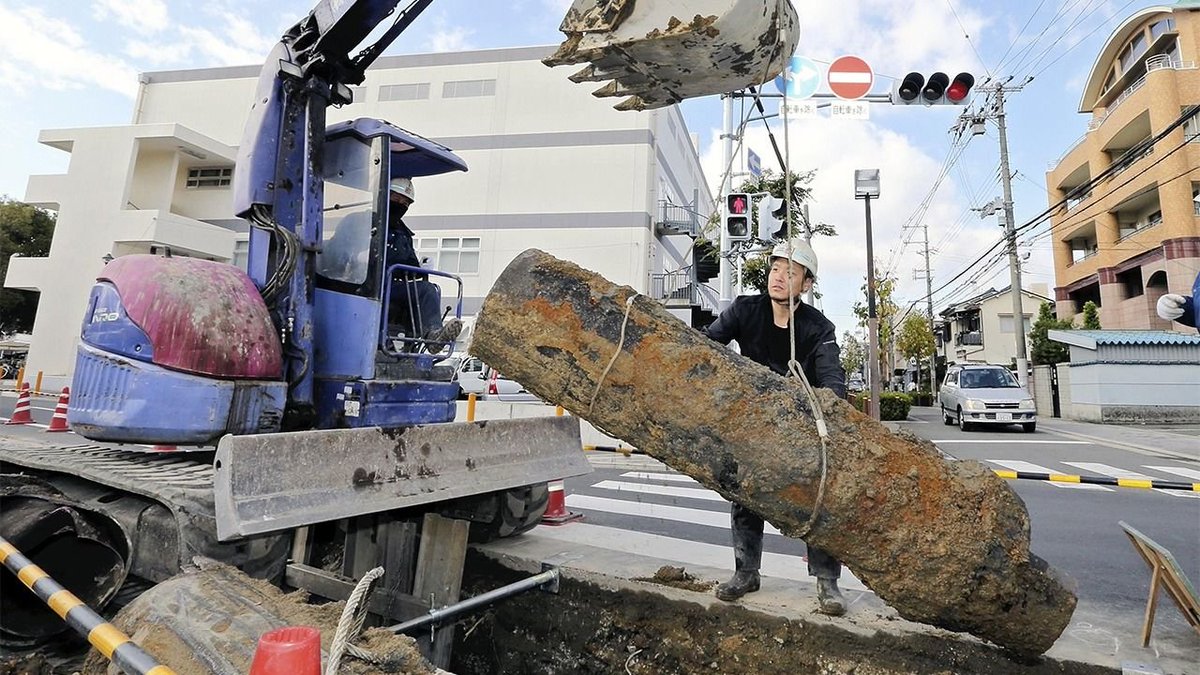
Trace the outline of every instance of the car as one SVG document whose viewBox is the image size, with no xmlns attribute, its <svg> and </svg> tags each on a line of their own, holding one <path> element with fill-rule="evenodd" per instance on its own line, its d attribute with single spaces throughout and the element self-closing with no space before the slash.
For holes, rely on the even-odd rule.
<svg viewBox="0 0 1200 675">
<path fill-rule="evenodd" d="M 866 390 L 866 384 L 861 375 L 856 373 L 850 376 L 847 382 L 847 389 L 851 392 L 862 392 Z"/>
<path fill-rule="evenodd" d="M 939 402 L 944 423 L 948 425 L 956 424 L 965 432 L 977 426 L 1020 424 L 1025 432 L 1032 433 L 1036 428 L 1036 406 L 1032 396 L 1020 384 L 1010 370 L 1004 366 L 991 364 L 956 364 L 949 368 L 939 393 Z"/>
<path fill-rule="evenodd" d="M 468 356 L 460 358 L 456 371 L 455 380 L 460 386 L 462 398 L 464 398 L 473 393 L 478 397 L 482 397 L 487 389 L 488 380 L 485 372 L 488 368 L 480 359 Z"/>
</svg>

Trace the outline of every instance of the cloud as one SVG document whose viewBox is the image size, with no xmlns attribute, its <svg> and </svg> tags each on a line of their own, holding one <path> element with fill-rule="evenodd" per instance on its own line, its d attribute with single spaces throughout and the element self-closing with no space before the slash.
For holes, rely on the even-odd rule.
<svg viewBox="0 0 1200 675">
<path fill-rule="evenodd" d="M 433 52 L 448 52 L 476 49 L 470 38 L 475 32 L 460 25 L 452 25 L 445 15 L 439 15 L 432 20 L 432 28 L 424 41 L 423 48 Z"/>
<path fill-rule="evenodd" d="M 180 44 L 166 45 L 167 49 L 187 47 L 191 67 L 245 65 L 262 63 L 277 40 L 276 36 L 268 36 L 259 30 L 255 23 L 239 15 L 227 15 L 221 17 L 219 26 L 213 29 L 189 26 L 179 27 Z"/>
<path fill-rule="evenodd" d="M 23 93 L 36 86 L 58 90 L 98 87 L 133 97 L 137 87 L 136 70 L 123 60 L 109 56 L 94 49 L 88 44 L 72 24 L 46 15 L 40 8 L 11 9 L 0 4 L 0 65 L 0 85 L 10 92 Z"/>
<path fill-rule="evenodd" d="M 96 19 L 104 20 L 111 16 L 120 24 L 141 33 L 147 34 L 161 31 L 169 26 L 168 10 L 164 0 L 97 0 L 93 6 Z"/>
</svg>

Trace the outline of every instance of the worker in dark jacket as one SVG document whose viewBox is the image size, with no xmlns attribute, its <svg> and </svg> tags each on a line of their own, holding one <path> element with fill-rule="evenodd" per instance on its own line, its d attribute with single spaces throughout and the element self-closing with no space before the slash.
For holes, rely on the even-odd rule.
<svg viewBox="0 0 1200 675">
<path fill-rule="evenodd" d="M 802 302 L 800 296 L 811 288 L 817 272 L 817 259 L 810 245 L 801 238 L 777 245 L 771 255 L 766 294 L 738 297 L 704 332 L 712 339 L 725 345 L 736 339 L 743 355 L 781 375 L 787 375 L 791 352 L 789 323 L 794 325 L 796 359 L 813 388 L 829 388 L 842 398 L 846 394 L 845 374 L 840 361 L 834 326 L 820 311 Z M 731 506 L 732 536 L 735 555 L 734 578 L 717 586 L 716 595 L 720 600 L 731 601 L 759 589 L 764 523 L 761 517 L 735 502 Z M 835 616 L 845 613 L 846 604 L 837 586 L 841 571 L 841 563 L 820 548 L 808 545 L 808 573 L 817 578 L 819 608 L 821 612 Z"/>
<path fill-rule="evenodd" d="M 426 349 L 432 353 L 440 351 L 461 332 L 461 321 L 455 317 L 443 323 L 440 287 L 428 280 L 428 275 L 411 272 L 399 272 L 390 281 L 392 287 L 389 310 L 388 324 L 399 328 L 407 337 L 426 340 Z M 403 218 L 415 200 L 415 190 L 411 178 L 397 177 L 390 180 L 386 265 L 402 264 L 417 267 L 421 265 L 417 257 L 414 244 L 414 234 L 404 222 Z"/>
</svg>

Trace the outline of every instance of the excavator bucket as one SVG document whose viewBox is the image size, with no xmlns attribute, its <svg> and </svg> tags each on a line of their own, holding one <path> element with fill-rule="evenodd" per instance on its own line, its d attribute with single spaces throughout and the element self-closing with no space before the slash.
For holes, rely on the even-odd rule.
<svg viewBox="0 0 1200 675">
<path fill-rule="evenodd" d="M 588 63 L 586 67 L 568 78 L 575 82 L 607 82 L 593 94 L 599 97 L 628 97 L 615 107 L 619 110 L 642 110 L 668 106 L 687 98 L 729 92 L 768 81 L 783 71 L 799 40 L 797 13 L 789 0 L 574 0 L 559 29 L 568 37 L 553 55 L 542 61 L 549 66 Z"/>
</svg>

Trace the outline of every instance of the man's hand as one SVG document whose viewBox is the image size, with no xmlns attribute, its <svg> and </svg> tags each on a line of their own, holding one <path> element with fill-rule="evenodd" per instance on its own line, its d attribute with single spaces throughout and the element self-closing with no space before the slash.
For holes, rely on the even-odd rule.
<svg viewBox="0 0 1200 675">
<path fill-rule="evenodd" d="M 1178 319 L 1183 316 L 1186 299 L 1183 295 L 1169 293 L 1160 297 L 1157 304 L 1157 312 L 1158 316 L 1164 319 L 1173 321 Z"/>
</svg>

